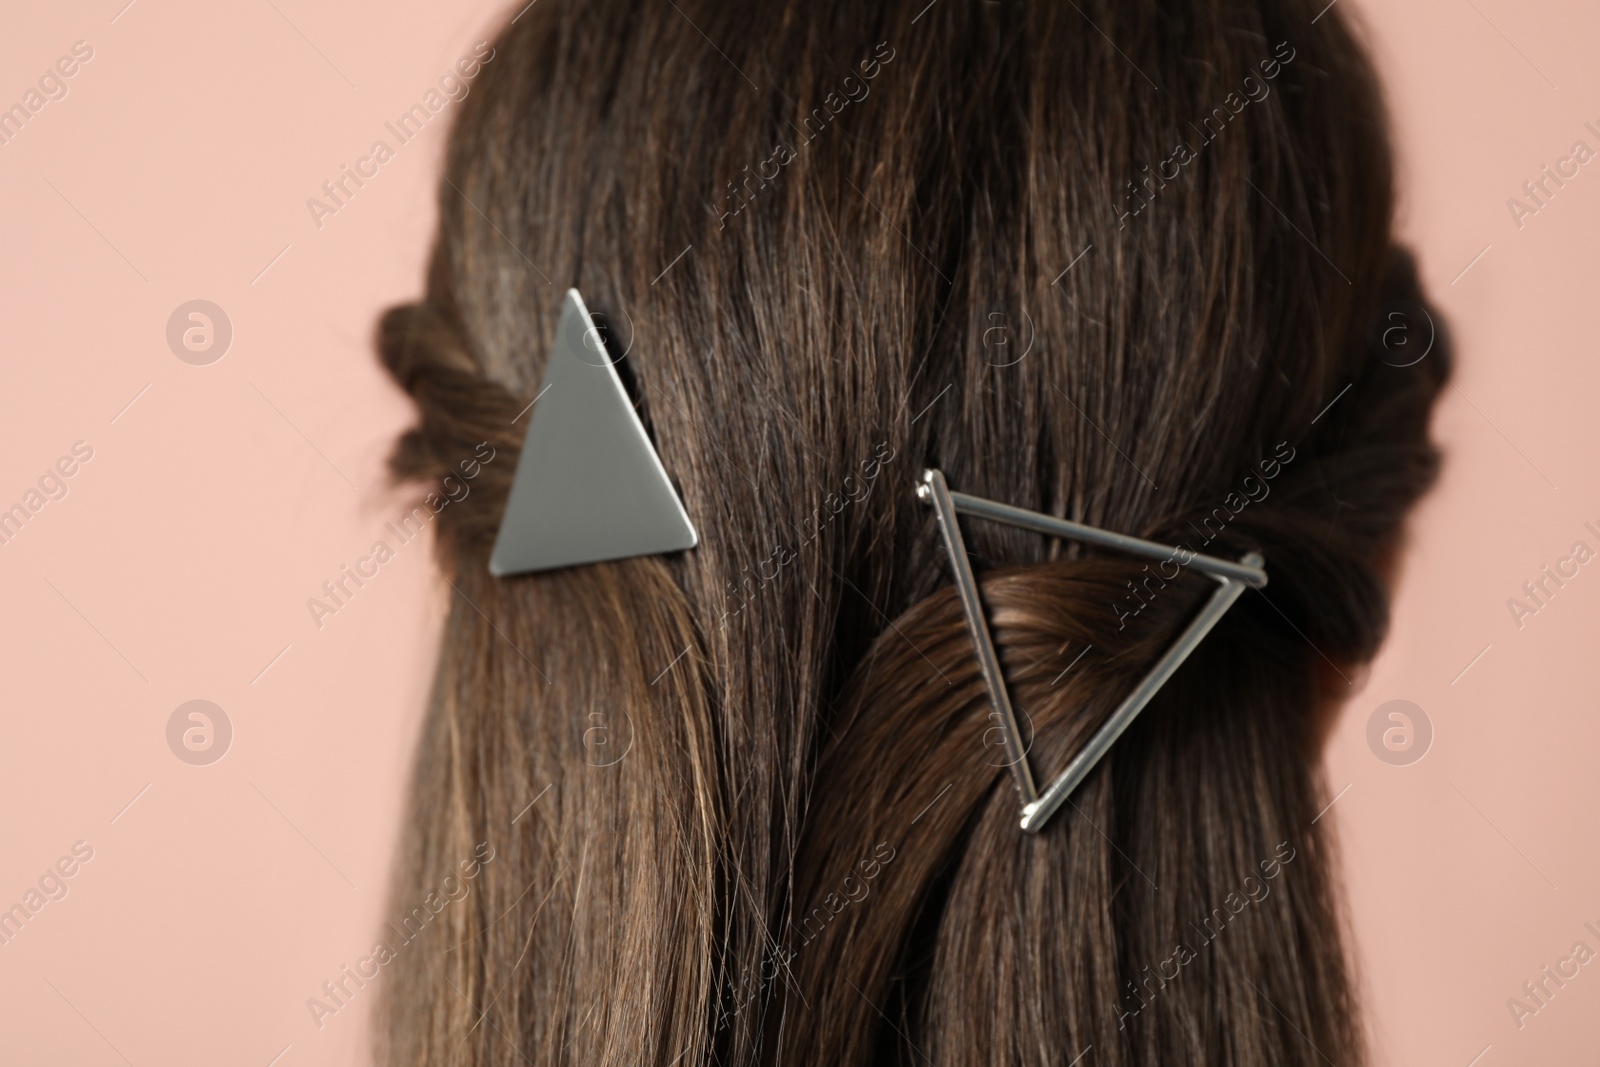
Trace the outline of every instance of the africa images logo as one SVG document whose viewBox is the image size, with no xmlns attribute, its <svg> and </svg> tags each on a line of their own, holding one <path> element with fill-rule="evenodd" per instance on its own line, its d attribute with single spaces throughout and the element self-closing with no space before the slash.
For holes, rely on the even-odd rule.
<svg viewBox="0 0 1600 1067">
<path fill-rule="evenodd" d="M 379 176 L 382 167 L 396 157 L 398 150 L 419 136 L 432 117 L 443 111 L 447 105 L 464 99 L 470 90 L 470 83 L 494 57 L 496 51 L 485 41 L 475 45 L 471 56 L 463 56 L 437 80 L 437 88 L 430 86 L 415 103 L 392 122 L 384 122 L 384 128 L 396 143 L 392 146 L 383 137 L 374 141 L 367 154 L 357 158 L 353 166 L 341 163 L 337 176 L 322 183 L 322 196 L 309 197 L 305 204 L 318 231 L 324 227 L 326 217 L 338 214 L 367 182 Z"/>
</svg>

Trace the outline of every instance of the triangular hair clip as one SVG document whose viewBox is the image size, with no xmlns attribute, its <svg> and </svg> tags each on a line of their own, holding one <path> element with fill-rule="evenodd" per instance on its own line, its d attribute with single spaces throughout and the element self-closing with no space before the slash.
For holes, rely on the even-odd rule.
<svg viewBox="0 0 1600 1067">
<path fill-rule="evenodd" d="M 536 400 L 489 565 L 490 574 L 502 576 L 689 549 L 697 545 L 697 534 L 644 429 L 604 343 L 577 289 L 567 291 L 541 389 Z"/>
<path fill-rule="evenodd" d="M 1250 552 L 1236 562 L 1211 557 L 953 491 L 939 470 L 926 470 L 916 495 L 935 509 L 991 704 L 1001 720 L 1007 756 L 1022 803 L 1020 823 L 1022 830 L 1036 834 L 1109 751 L 1112 745 L 1248 587 L 1261 588 L 1268 584 L 1261 554 Z M 985 519 L 1052 536 L 1076 540 L 1151 558 L 1170 559 L 1189 554 L 1187 564 L 1215 578 L 1221 585 L 1162 657 L 1058 776 L 1039 793 L 989 631 L 958 523 L 958 514 Z"/>
</svg>

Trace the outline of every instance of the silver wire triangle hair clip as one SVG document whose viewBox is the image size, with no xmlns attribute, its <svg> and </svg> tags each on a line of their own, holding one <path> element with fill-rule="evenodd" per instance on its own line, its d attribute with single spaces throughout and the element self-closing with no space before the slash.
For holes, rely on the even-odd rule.
<svg viewBox="0 0 1600 1067">
<path fill-rule="evenodd" d="M 695 548 L 698 536 L 633 406 L 603 339 L 577 289 L 567 290 L 541 388 L 538 393 L 489 565 L 490 574 L 502 576 Z"/>
<path fill-rule="evenodd" d="M 939 470 L 925 470 L 916 491 L 918 498 L 933 506 L 956 580 L 967 625 L 976 650 L 990 701 L 1002 724 L 1006 753 L 1022 804 L 1020 829 L 1036 834 L 1096 766 L 1131 723 L 1248 587 L 1261 588 L 1268 584 L 1262 555 L 1250 551 L 1236 562 L 1211 557 L 953 491 Z M 1171 559 L 1187 553 L 1189 565 L 1216 579 L 1221 585 L 1156 664 L 1042 794 L 1038 791 L 983 611 L 979 593 L 958 523 L 958 514 L 980 518 L 1052 536 L 1085 542 L 1150 558 Z"/>
</svg>

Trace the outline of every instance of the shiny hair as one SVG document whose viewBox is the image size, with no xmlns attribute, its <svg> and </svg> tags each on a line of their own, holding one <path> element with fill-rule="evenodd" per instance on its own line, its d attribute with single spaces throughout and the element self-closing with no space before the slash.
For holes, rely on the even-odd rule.
<svg viewBox="0 0 1600 1067">
<path fill-rule="evenodd" d="M 429 913 L 386 968 L 378 1037 L 389 1065 L 1012 1064 L 1360 1064 L 1365 1053 L 1345 950 L 1318 763 L 1327 709 L 1380 644 L 1388 618 L 1385 566 L 1439 463 L 1427 426 L 1451 360 L 1442 331 L 1423 359 L 1394 359 L 1383 324 L 1424 304 L 1411 258 L 1392 242 L 1392 170 L 1380 89 L 1341 8 L 1303 0 L 739 2 L 724 0 L 541 0 L 505 24 L 451 134 L 426 295 L 383 316 L 380 357 L 421 414 L 392 459 L 399 479 L 433 485 L 487 443 L 497 456 L 434 525 L 451 602 L 397 859 L 392 907 L 406 913 L 484 842 L 493 847 L 468 894 Z M 1025 834 L 937 530 L 912 488 L 927 465 L 965 492 L 1218 555 L 1263 552 L 1271 583 L 1240 601 L 1040 835 Z M 528 417 L 537 394 L 563 291 L 571 285 L 599 316 L 639 413 L 702 538 L 696 550 L 495 580 L 486 567 Z M 974 521 L 965 534 L 1034 767 L 1059 770 L 1183 627 L 1213 585 L 1203 574 Z"/>
</svg>

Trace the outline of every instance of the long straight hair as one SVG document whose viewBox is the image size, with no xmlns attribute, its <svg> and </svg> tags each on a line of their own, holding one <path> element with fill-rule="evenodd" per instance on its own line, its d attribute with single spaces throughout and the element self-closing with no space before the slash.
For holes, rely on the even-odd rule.
<svg viewBox="0 0 1600 1067">
<path fill-rule="evenodd" d="M 388 1065 L 1359 1064 L 1364 1059 L 1317 773 L 1324 709 L 1380 644 L 1388 615 L 1382 567 L 1439 462 L 1426 428 L 1450 364 L 1444 336 L 1428 339 L 1412 260 L 1391 242 L 1392 168 L 1377 81 L 1340 8 L 1302 0 L 938 1 L 546 0 L 509 15 L 452 131 L 426 296 L 384 315 L 379 352 L 421 413 L 392 460 L 398 478 L 432 485 L 489 449 L 473 491 L 434 524 L 451 602 L 397 862 L 383 983 L 380 1054 Z M 1026 835 L 933 517 L 911 490 L 928 465 L 964 492 L 1217 555 L 1262 552 L 1272 581 L 1240 601 L 1040 835 Z M 696 550 L 495 580 L 486 565 L 528 418 L 539 387 L 564 289 L 581 288 L 702 539 Z M 972 521 L 965 535 L 1035 770 L 1048 777 L 1064 764 L 1171 642 L 1212 586 L 1193 571 Z"/>
</svg>

